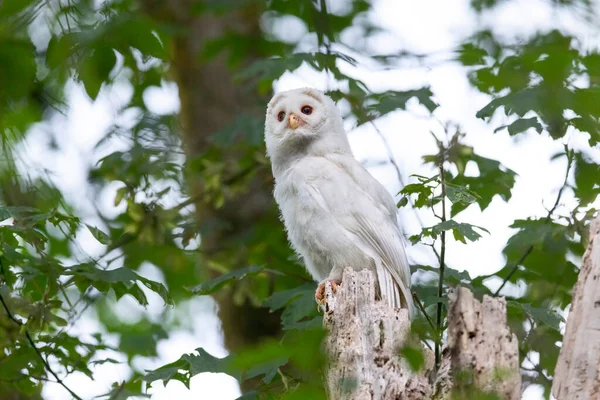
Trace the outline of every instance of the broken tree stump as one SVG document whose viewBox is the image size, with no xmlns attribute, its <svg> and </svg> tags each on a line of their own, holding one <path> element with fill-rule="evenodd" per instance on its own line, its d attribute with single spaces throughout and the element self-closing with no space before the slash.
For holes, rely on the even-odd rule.
<svg viewBox="0 0 600 400">
<path fill-rule="evenodd" d="M 326 374 L 326 389 L 330 400 L 428 399 L 431 392 L 431 387 L 426 376 L 412 373 L 408 365 L 400 356 L 400 350 L 409 338 L 410 332 L 410 325 L 407 309 L 392 309 L 384 302 L 375 299 L 376 287 L 373 273 L 368 270 L 356 271 L 348 268 L 343 272 L 342 283 L 334 294 L 330 284 L 326 283 L 326 310 L 323 323 L 329 331 L 326 341 L 326 347 L 330 355 L 328 368 Z"/>
<path fill-rule="evenodd" d="M 506 300 L 502 297 L 495 298 L 485 295 L 482 302 L 478 301 L 470 290 L 460 287 L 449 291 L 448 335 L 453 381 L 453 394 L 470 391 L 474 389 L 497 394 L 503 399 L 512 400 L 520 399 L 521 378 L 517 336 L 511 333 L 507 325 L 506 312 Z"/>
<path fill-rule="evenodd" d="M 324 326 L 329 330 L 325 344 L 330 359 L 325 376 L 325 384 L 329 400 L 391 400 L 450 399 L 453 394 L 465 390 L 464 373 L 468 372 L 470 387 L 498 393 L 503 399 L 514 400 L 519 398 L 520 386 L 518 343 L 506 325 L 506 308 L 504 299 L 484 297 L 483 304 L 476 300 L 468 289 L 459 288 L 449 297 L 449 350 L 442 362 L 443 367 L 435 379 L 433 353 L 424 347 L 425 364 L 421 372 L 413 372 L 407 363 L 400 355 L 400 350 L 409 342 L 414 343 L 410 328 L 407 309 L 391 309 L 386 303 L 376 299 L 376 284 L 374 274 L 368 270 L 357 271 L 347 268 L 343 272 L 342 283 L 334 294 L 330 282 L 325 285 L 325 307 Z"/>
</svg>

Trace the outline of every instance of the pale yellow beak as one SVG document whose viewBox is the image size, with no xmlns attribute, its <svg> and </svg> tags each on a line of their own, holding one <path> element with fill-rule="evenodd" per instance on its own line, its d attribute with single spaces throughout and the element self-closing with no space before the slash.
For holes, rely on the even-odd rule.
<svg viewBox="0 0 600 400">
<path fill-rule="evenodd" d="M 293 113 L 290 113 L 288 119 L 288 125 L 294 130 L 301 126 L 305 125 L 305 121 L 300 118 L 300 117 Z"/>
</svg>

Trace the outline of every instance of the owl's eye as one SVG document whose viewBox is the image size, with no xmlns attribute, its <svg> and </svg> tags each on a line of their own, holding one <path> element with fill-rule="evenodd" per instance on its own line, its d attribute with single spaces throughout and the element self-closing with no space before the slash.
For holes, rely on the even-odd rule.
<svg viewBox="0 0 600 400">
<path fill-rule="evenodd" d="M 301 112 L 306 115 L 308 115 L 312 114 L 313 108 L 310 106 L 306 105 L 301 108 Z"/>
<path fill-rule="evenodd" d="M 285 113 L 284 111 L 280 111 L 278 114 L 277 118 L 279 122 L 283 121 L 283 120 L 285 117 Z"/>
</svg>

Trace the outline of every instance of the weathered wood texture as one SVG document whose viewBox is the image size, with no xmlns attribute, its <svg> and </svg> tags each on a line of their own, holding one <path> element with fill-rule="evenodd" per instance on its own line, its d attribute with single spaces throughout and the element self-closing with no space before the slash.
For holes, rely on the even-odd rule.
<svg viewBox="0 0 600 400">
<path fill-rule="evenodd" d="M 588 247 L 584 256 L 577 282 L 574 288 L 573 298 L 567 322 L 565 334 L 558 362 L 555 370 L 552 393 L 558 400 L 593 399 L 600 399 L 600 218 L 597 218 L 591 225 Z"/>
<path fill-rule="evenodd" d="M 399 355 L 399 350 L 408 339 L 410 331 L 407 309 L 391 309 L 386 303 L 375 300 L 375 284 L 373 274 L 367 270 L 356 272 L 348 267 L 344 272 L 341 285 L 333 295 L 329 282 L 326 286 L 326 308 L 324 323 L 329 330 L 326 346 L 330 355 L 330 363 L 325 377 L 329 400 L 425 399 L 429 398 L 431 387 L 425 376 L 412 374 L 409 368 Z"/>
<path fill-rule="evenodd" d="M 466 392 L 475 388 L 483 391 L 496 393 L 504 399 L 516 400 L 520 398 L 521 381 L 519 364 L 518 343 L 516 336 L 509 331 L 506 319 L 506 303 L 503 297 L 494 298 L 487 295 L 483 297 L 483 302 L 479 302 L 468 289 L 461 287 L 449 291 L 448 340 L 450 352 L 452 375 L 454 379 L 453 391 L 455 395 Z"/>
<path fill-rule="evenodd" d="M 330 284 L 326 284 L 326 296 L 324 325 L 329 330 L 326 346 L 330 359 L 326 374 L 326 386 L 329 400 L 447 399 L 475 388 L 500 394 L 502 398 L 512 400 L 520 398 L 520 385 L 518 343 L 506 325 L 506 308 L 504 299 L 485 297 L 483 303 L 476 300 L 468 289 L 460 288 L 452 292 L 449 298 L 449 351 L 445 351 L 442 367 L 433 384 L 433 353 L 425 348 L 425 367 L 421 373 L 413 373 L 400 355 L 400 349 L 411 339 L 410 324 L 407 311 L 403 309 L 392 309 L 383 302 L 376 300 L 376 287 L 373 274 L 367 270 L 358 272 L 348 268 L 344 272 L 342 283 L 334 294 Z"/>
</svg>

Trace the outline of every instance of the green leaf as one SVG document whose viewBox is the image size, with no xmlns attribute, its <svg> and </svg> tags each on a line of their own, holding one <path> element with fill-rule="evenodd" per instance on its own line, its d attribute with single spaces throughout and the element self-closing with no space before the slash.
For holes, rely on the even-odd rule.
<svg viewBox="0 0 600 400">
<path fill-rule="evenodd" d="M 288 357 L 279 357 L 260 364 L 255 365 L 248 370 L 245 375 L 245 379 L 251 379 L 264 374 L 264 378 L 262 380 L 265 384 L 269 384 L 275 376 L 280 368 L 288 363 Z"/>
<path fill-rule="evenodd" d="M 322 322 L 322 318 L 318 313 L 317 306 L 315 300 L 316 283 L 312 283 L 302 285 L 296 288 L 284 291 L 276 292 L 264 301 L 264 306 L 269 307 L 271 311 L 275 311 L 285 307 L 281 317 L 283 328 L 287 330 L 294 329 L 306 330 L 321 326 Z"/>
<path fill-rule="evenodd" d="M 455 239 L 460 241 L 466 244 L 466 239 L 473 241 L 478 239 L 482 236 L 472 228 L 477 228 L 486 232 L 489 233 L 485 228 L 466 223 L 459 223 L 453 220 L 448 220 L 429 227 L 423 228 L 420 234 L 414 235 L 409 238 L 412 244 L 416 244 L 425 237 L 430 237 L 435 240 L 443 231 L 451 230 Z"/>
<path fill-rule="evenodd" d="M 320 370 L 325 361 L 321 349 L 323 339 L 326 332 L 320 325 L 317 329 L 301 331 L 296 330 L 288 331 L 281 339 L 270 338 L 265 340 L 258 346 L 254 346 L 243 349 L 231 360 L 230 368 L 236 371 L 243 371 L 242 376 L 246 379 L 264 374 L 266 381 L 272 380 L 280 367 L 288 363 L 292 368 L 287 368 L 282 372 L 294 374 L 294 370 L 303 371 L 307 373 L 316 373 L 315 377 L 320 377 Z"/>
<path fill-rule="evenodd" d="M 412 235 L 409 237 L 409 241 L 410 241 L 412 245 L 414 245 L 420 242 L 422 239 L 424 235 L 423 233 L 419 234 Z"/>
<path fill-rule="evenodd" d="M 180 359 L 172 363 L 163 366 L 155 370 L 151 371 L 146 371 L 147 373 L 142 379 L 147 382 L 151 383 L 157 380 L 161 380 L 164 384 L 168 383 L 172 379 L 178 380 L 182 382 L 189 387 L 189 363 L 181 358 Z M 187 366 L 188 370 L 188 374 L 180 372 L 180 370 L 185 370 Z"/>
<path fill-rule="evenodd" d="M 166 287 L 162 283 L 158 282 L 142 277 L 138 275 L 137 279 L 145 286 L 152 291 L 159 295 L 166 305 L 174 306 L 174 302 L 169 293 Z"/>
<path fill-rule="evenodd" d="M 109 245 L 111 241 L 110 237 L 105 233 L 99 229 L 90 225 L 86 224 L 87 227 L 90 232 L 94 237 L 99 242 L 104 245 Z"/>
<path fill-rule="evenodd" d="M 416 208 L 420 208 L 431 205 L 433 193 L 435 189 L 439 184 L 438 175 L 431 177 L 430 178 L 416 175 L 410 175 L 416 177 L 420 182 L 408 184 L 398 193 L 408 196 L 409 195 L 417 194 L 417 198 L 413 205 Z"/>
<path fill-rule="evenodd" d="M 227 367 L 229 360 L 229 356 L 224 358 L 218 358 L 211 355 L 202 348 L 197 348 L 198 355 L 188 354 L 181 357 L 188 362 L 190 367 L 191 376 L 194 376 L 200 373 L 208 372 L 219 373 L 219 372 L 228 373 Z"/>
<path fill-rule="evenodd" d="M 36 62 L 34 57 L 36 53 L 34 46 L 29 40 L 3 38 L 0 41 L 0 86 L 2 89 L 0 92 L 0 101 L 10 102 L 25 101 L 25 98 L 34 90 L 36 79 Z M 0 122 L 7 123 L 6 119 L 7 115 L 2 115 Z M 8 113 L 12 108 L 5 107 L 2 113 Z M 7 137 L 5 132 L 3 132 L 3 139 Z"/>
<path fill-rule="evenodd" d="M 576 129 L 582 132 L 586 132 L 590 135 L 589 142 L 589 146 L 596 146 L 600 141 L 600 123 L 596 119 L 591 116 L 583 116 L 581 117 L 577 117 L 569 120 L 568 123 Z"/>
<path fill-rule="evenodd" d="M 157 380 L 161 380 L 165 384 L 172 380 L 178 380 L 185 384 L 189 388 L 189 380 L 194 376 L 198 374 L 207 372 L 218 373 L 226 373 L 238 378 L 238 374 L 232 372 L 230 365 L 231 360 L 231 356 L 219 358 L 213 356 L 201 348 L 196 348 L 197 355 L 192 353 L 182 355 L 179 360 L 161 367 L 152 371 L 147 371 L 147 373 L 142 379 L 147 382 L 151 383 Z"/>
<path fill-rule="evenodd" d="M 420 103 L 426 107 L 431 113 L 439 106 L 432 100 L 433 94 L 430 89 L 427 87 L 422 89 L 399 92 L 401 91 L 389 91 L 382 94 L 373 95 L 368 98 L 373 103 L 366 107 L 368 113 L 371 118 L 378 118 L 399 109 L 406 109 L 406 103 L 413 97 L 418 99 Z"/>
<path fill-rule="evenodd" d="M 527 314 L 536 321 L 544 324 L 559 332 L 560 332 L 560 322 L 565 322 L 563 317 L 553 310 L 542 308 L 537 308 L 533 307 L 529 304 L 524 304 L 510 299 L 507 303 L 508 306 L 523 310 Z"/>
<path fill-rule="evenodd" d="M 464 149 L 461 148 L 456 151 L 450 161 L 454 162 L 459 170 L 459 175 L 452 179 L 450 185 L 454 185 L 464 187 L 475 197 L 475 201 L 479 206 L 482 211 L 488 207 L 494 197 L 498 195 L 505 201 L 510 200 L 515 181 L 516 173 L 504 166 L 498 161 L 479 156 L 472 152 L 472 148 Z M 479 176 L 468 176 L 464 175 L 464 170 L 468 162 L 473 162 L 477 165 L 479 172 Z M 457 202 L 452 204 L 451 211 L 451 216 L 453 217 L 468 207 L 470 203 L 464 202 Z"/>
<path fill-rule="evenodd" d="M 249 266 L 249 267 L 237 269 L 231 272 L 222 275 L 214 279 L 203 282 L 200 284 L 186 289 L 197 295 L 205 295 L 213 293 L 226 284 L 235 280 L 240 280 L 247 276 L 253 276 L 258 274 L 265 269 L 263 266 Z"/>
<path fill-rule="evenodd" d="M 510 274 L 510 282 L 515 283 L 519 280 L 523 280 L 528 284 L 527 301 L 533 304 L 545 304 L 551 300 L 562 308 L 571 302 L 571 290 L 577 279 L 578 269 L 571 260 L 572 256 L 580 257 L 583 255 L 584 247 L 575 235 L 576 227 L 561 224 L 545 218 L 539 219 L 516 220 L 510 227 L 518 230 L 508 241 L 503 251 L 507 258 L 506 265 L 497 275 L 504 278 Z M 517 273 L 512 272 L 517 267 Z M 553 268 L 548 268 L 549 264 Z"/>
<path fill-rule="evenodd" d="M 112 33 L 116 38 L 116 40 L 120 45 L 121 50 L 125 50 L 126 46 L 131 46 L 139 50 L 142 54 L 162 59 L 166 58 L 166 52 L 157 36 L 155 27 L 151 20 L 143 18 L 135 18 L 124 20 L 119 23 L 112 26 L 113 30 Z"/>
<path fill-rule="evenodd" d="M 446 183 L 446 195 L 452 203 L 459 203 L 470 204 L 476 201 L 478 197 L 476 193 L 470 191 L 464 186 L 457 185 Z"/>
<path fill-rule="evenodd" d="M 476 117 L 483 119 L 487 117 L 491 117 L 496 110 L 501 107 L 504 107 L 506 115 L 516 114 L 521 117 L 528 112 L 542 108 L 541 104 L 546 94 L 538 87 L 528 88 L 494 99 L 487 105 L 477 112 Z"/>
<path fill-rule="evenodd" d="M 53 69 L 57 69 L 62 67 L 66 67 L 66 62 L 72 55 L 75 45 L 76 39 L 72 33 L 59 36 L 52 36 L 49 41 L 46 56 L 46 63 L 49 68 Z"/>
<path fill-rule="evenodd" d="M 522 118 L 518 119 L 509 125 L 500 127 L 495 129 L 494 132 L 496 132 L 507 127 L 510 135 L 513 136 L 522 132 L 526 131 L 530 128 L 534 128 L 538 133 L 542 133 L 543 129 L 537 117 L 533 117 L 531 118 Z"/>
<path fill-rule="evenodd" d="M 398 201 L 397 206 L 397 208 L 401 208 L 407 206 L 408 204 L 408 197 L 404 196 Z"/>
<path fill-rule="evenodd" d="M 575 195 L 579 198 L 582 205 L 586 205 L 592 203 L 600 194 L 600 166 L 581 153 L 576 153 L 575 158 L 575 169 L 574 173 L 576 186 L 574 190 Z"/>
<path fill-rule="evenodd" d="M 457 52 L 458 54 L 458 59 L 463 65 L 467 66 L 480 65 L 485 64 L 485 57 L 489 55 L 484 49 L 477 47 L 472 43 L 464 43 Z"/>
<path fill-rule="evenodd" d="M 400 351 L 400 355 L 407 361 L 410 368 L 413 372 L 418 372 L 423 368 L 425 360 L 424 357 L 423 350 L 420 346 L 416 346 L 406 345 Z"/>
<path fill-rule="evenodd" d="M 476 241 L 482 236 L 472 228 L 477 228 L 488 233 L 490 233 L 485 228 L 478 226 L 466 223 L 459 223 L 453 220 L 448 220 L 435 225 L 430 228 L 432 233 L 435 237 L 443 231 L 452 230 L 455 239 L 460 241 L 466 243 L 465 238 L 471 241 Z"/>
<path fill-rule="evenodd" d="M 113 49 L 107 46 L 101 45 L 92 50 L 91 56 L 85 57 L 79 70 L 79 75 L 83 83 L 87 93 L 93 101 L 95 100 L 103 83 L 107 81 L 110 73 L 116 64 L 117 59 Z"/>
<path fill-rule="evenodd" d="M 4 19 L 11 16 L 15 15 L 21 12 L 35 2 L 35 0 L 4 0 L 0 5 L 0 18 Z"/>
<path fill-rule="evenodd" d="M 427 296 L 420 296 L 419 298 L 423 304 L 424 307 L 426 308 L 430 306 L 439 304 L 440 303 L 446 306 L 446 308 L 448 304 L 448 300 L 447 297 L 440 297 L 436 295 L 431 295 Z"/>
<path fill-rule="evenodd" d="M 155 292 L 164 300 L 166 304 L 174 304 L 165 286 L 161 283 L 150 280 L 139 275 L 131 269 L 123 267 L 109 270 L 104 270 L 96 268 L 93 264 L 80 264 L 66 268 L 64 274 L 72 276 L 75 283 L 80 290 L 84 291 L 90 286 L 92 286 L 101 292 L 106 292 L 112 288 L 117 298 L 118 299 L 127 294 L 133 296 L 140 304 L 144 306 L 148 304 L 145 294 L 136 283 L 139 281 L 147 287 Z"/>
</svg>

